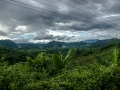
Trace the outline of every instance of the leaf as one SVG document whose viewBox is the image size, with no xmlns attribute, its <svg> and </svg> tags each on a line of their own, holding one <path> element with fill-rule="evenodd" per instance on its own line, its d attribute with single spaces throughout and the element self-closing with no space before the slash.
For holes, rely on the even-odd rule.
<svg viewBox="0 0 120 90">
<path fill-rule="evenodd" d="M 40 53 L 39 53 L 35 59 L 36 60 L 41 60 L 43 58 L 44 54 L 47 54 L 44 52 Z"/>
<path fill-rule="evenodd" d="M 28 61 L 32 61 L 32 58 L 28 56 L 26 56 L 26 57 Z"/>
<path fill-rule="evenodd" d="M 64 68 L 64 63 L 63 62 L 57 54 L 52 54 L 52 58 L 54 66 L 58 69 L 60 69 Z"/>
<path fill-rule="evenodd" d="M 30 57 L 26 56 L 28 65 L 32 65 L 33 63 L 33 59 Z"/>
<path fill-rule="evenodd" d="M 97 63 L 101 63 L 99 64 L 109 66 L 110 62 L 109 60 L 99 57 L 96 57 L 97 61 Z"/>
<path fill-rule="evenodd" d="M 68 60 L 72 53 L 73 49 L 70 49 L 67 54 L 64 60 L 64 65 L 67 65 L 65 64 L 69 61 Z"/>
<path fill-rule="evenodd" d="M 119 50 L 117 46 L 116 46 L 113 53 L 114 56 L 112 64 L 115 65 L 117 65 L 118 58 L 119 54 Z"/>
<path fill-rule="evenodd" d="M 59 52 L 59 56 L 62 61 L 62 57 L 63 57 L 61 52 Z"/>
<path fill-rule="evenodd" d="M 9 63 L 9 61 L 6 61 L 4 64 L 4 69 L 6 69 L 8 67 Z"/>
</svg>

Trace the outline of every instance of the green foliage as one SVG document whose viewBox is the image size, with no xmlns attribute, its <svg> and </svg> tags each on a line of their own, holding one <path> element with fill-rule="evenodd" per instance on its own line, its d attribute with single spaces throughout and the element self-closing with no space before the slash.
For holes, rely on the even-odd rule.
<svg viewBox="0 0 120 90">
<path fill-rule="evenodd" d="M 115 46 L 113 52 L 113 56 L 112 65 L 118 65 L 119 52 L 119 47 L 120 49 L 119 44 L 120 44 L 117 38 L 117 35 L 116 38 L 113 39 L 114 41 Z"/>
<path fill-rule="evenodd" d="M 120 82 L 119 84 L 120 78 L 120 67 L 116 66 L 114 66 L 106 67 L 96 63 L 94 63 L 88 66 L 77 66 L 74 68 L 66 70 L 67 69 L 62 69 L 61 72 L 60 72 L 53 76 L 53 75 L 51 76 L 47 71 L 48 68 L 44 68 L 44 70 L 40 72 L 36 72 L 35 70 L 32 70 L 31 66 L 28 65 L 16 64 L 10 66 L 4 67 L 6 63 L 4 64 L 1 63 L 0 66 L 0 90 L 119 90 L 120 86 Z M 36 56 L 36 60 L 42 60 L 41 57 L 44 57 L 44 54 L 39 54 L 37 58 Z M 31 60 L 30 58 L 27 59 Z M 34 58 L 33 60 L 35 60 Z"/>
<path fill-rule="evenodd" d="M 95 51 L 98 49 L 92 50 L 91 49 L 92 54 L 89 54 L 90 50 L 82 50 L 74 51 L 74 54 L 72 53 L 73 51 L 71 48 L 65 57 L 60 51 L 59 54 L 52 54 L 52 61 L 51 58 L 51 53 L 49 53 L 49 57 L 45 52 L 40 52 L 37 56 L 36 54 L 38 53 L 32 53 L 29 50 L 29 54 L 26 54 L 24 50 L 16 50 L 19 51 L 16 55 L 21 52 L 26 55 L 27 60 L 28 61 L 23 64 L 19 62 L 20 63 L 9 64 L 7 61 L 8 58 L 5 57 L 8 55 L 9 57 L 9 54 L 5 54 L 2 53 L 0 61 L 0 90 L 119 90 L 120 88 L 120 68 L 118 64 L 117 66 L 119 59 L 119 47 L 115 47 L 114 51 L 114 59 L 112 63 L 116 65 L 110 65 L 110 59 L 113 58 L 111 54 L 110 53 L 110 48 L 109 47 L 98 51 Z M 66 69 L 68 61 L 69 59 L 70 61 L 72 55 L 73 66 L 72 68 L 68 68 Z M 73 64 L 76 63 L 81 63 L 81 61 L 85 63 L 86 64 Z M 16 62 L 18 58 L 20 61 L 19 57 L 16 56 Z M 89 61 L 93 59 L 94 62 Z M 12 57 L 11 60 L 15 60 Z M 96 58 L 98 62 L 95 62 Z M 55 69 L 57 68 L 58 70 Z"/>
<path fill-rule="evenodd" d="M 117 65 L 119 54 L 119 49 L 117 45 L 116 45 L 113 52 L 113 58 L 114 56 L 112 63 L 113 65 Z"/>
<path fill-rule="evenodd" d="M 110 60 L 104 59 L 105 58 L 96 57 L 97 64 L 98 63 L 102 65 L 109 66 L 110 66 L 111 63 Z"/>
<path fill-rule="evenodd" d="M 66 65 L 71 55 L 72 55 L 73 49 L 70 49 L 67 54 L 64 60 L 64 67 Z"/>
<path fill-rule="evenodd" d="M 62 55 L 60 51 L 59 54 L 60 55 L 54 54 L 52 54 L 52 58 L 54 66 L 59 70 L 65 68 L 66 65 L 72 53 L 72 49 L 70 49 L 67 54 L 65 58 L 63 59 L 62 60 Z"/>
<path fill-rule="evenodd" d="M 38 69 L 39 70 L 41 70 L 45 68 L 49 68 L 52 64 L 51 59 L 47 56 L 46 52 L 41 52 L 35 57 L 37 58 L 33 59 L 30 57 L 26 56 L 27 60 L 28 67 L 29 66 L 34 67 Z"/>
<path fill-rule="evenodd" d="M 0 40 L 0 45 L 1 47 L 5 47 L 13 49 L 17 48 L 17 44 L 10 40 Z"/>
<path fill-rule="evenodd" d="M 64 68 L 64 63 L 60 57 L 56 54 L 53 54 L 52 57 L 53 62 L 54 66 L 58 69 L 60 69 Z"/>
</svg>

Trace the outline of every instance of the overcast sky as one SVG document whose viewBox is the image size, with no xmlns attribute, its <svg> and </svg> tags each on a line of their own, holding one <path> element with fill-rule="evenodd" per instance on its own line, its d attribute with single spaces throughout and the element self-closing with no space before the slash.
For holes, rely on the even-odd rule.
<svg viewBox="0 0 120 90">
<path fill-rule="evenodd" d="M 119 39 L 120 31 L 120 0 L 0 0 L 0 39 L 9 39 L 14 41 L 18 43 L 33 42 L 35 43 L 40 42 L 48 42 L 53 40 L 60 41 L 73 42 L 85 40 L 90 39 L 107 39 L 118 36 Z"/>
</svg>

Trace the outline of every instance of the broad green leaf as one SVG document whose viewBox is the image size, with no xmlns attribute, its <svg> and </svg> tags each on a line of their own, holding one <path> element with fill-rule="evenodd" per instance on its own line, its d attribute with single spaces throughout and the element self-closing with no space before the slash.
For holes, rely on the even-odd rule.
<svg viewBox="0 0 120 90">
<path fill-rule="evenodd" d="M 62 61 L 62 57 L 63 57 L 61 52 L 59 52 L 59 56 Z"/>
<path fill-rule="evenodd" d="M 64 60 L 64 65 L 67 65 L 65 64 L 69 61 L 68 60 L 72 53 L 73 49 L 70 49 L 67 54 Z"/>
<path fill-rule="evenodd" d="M 58 69 L 60 69 L 64 68 L 64 63 L 63 62 L 57 54 L 52 54 L 52 58 L 54 66 Z"/>
<path fill-rule="evenodd" d="M 112 64 L 115 65 L 117 65 L 118 58 L 119 54 L 119 50 L 117 46 L 116 46 L 113 53 L 114 56 Z"/>
<path fill-rule="evenodd" d="M 30 57 L 26 56 L 27 60 L 27 63 L 30 65 L 32 65 L 33 61 L 34 60 Z"/>
<path fill-rule="evenodd" d="M 46 54 L 44 51 L 43 53 L 39 53 L 36 58 L 36 60 L 41 60 L 43 58 L 44 54 Z"/>
</svg>

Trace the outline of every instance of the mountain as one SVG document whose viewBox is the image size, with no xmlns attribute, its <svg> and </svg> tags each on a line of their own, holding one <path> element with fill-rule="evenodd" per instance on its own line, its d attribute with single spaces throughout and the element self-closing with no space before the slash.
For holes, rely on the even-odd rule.
<svg viewBox="0 0 120 90">
<path fill-rule="evenodd" d="M 97 40 L 96 42 L 92 43 L 90 43 L 90 46 L 94 48 L 100 47 L 103 46 L 110 44 L 111 40 L 112 39 L 108 39 L 104 40 Z"/>
<path fill-rule="evenodd" d="M 33 43 L 17 43 L 17 44 L 14 42 L 10 40 L 0 40 L 0 46 L 2 47 L 6 47 L 12 49 L 22 48 L 27 49 L 36 49 L 43 48 L 41 47 L 45 45 L 46 44 Z"/>
<path fill-rule="evenodd" d="M 1 47 L 5 47 L 13 49 L 18 47 L 17 44 L 10 40 L 0 40 L 0 45 Z"/>
<path fill-rule="evenodd" d="M 73 42 L 65 43 L 65 46 L 68 47 L 80 47 L 86 45 L 86 43 L 82 41 L 80 42 Z"/>
<path fill-rule="evenodd" d="M 89 48 L 90 47 L 95 48 L 109 44 L 114 44 L 115 43 L 115 39 L 111 39 L 101 40 L 94 39 L 96 40 L 89 40 L 78 42 L 68 42 L 70 43 L 64 42 L 52 41 L 46 44 L 36 43 L 17 43 L 17 44 L 10 40 L 0 40 L 0 46 L 9 48 L 14 49 L 18 48 L 31 49 L 38 49 L 42 48 L 46 49 L 50 49 L 65 48 Z M 118 41 L 120 41 L 119 38 Z"/>
<path fill-rule="evenodd" d="M 52 41 L 48 43 L 44 46 L 43 47 L 43 48 L 47 49 L 51 49 L 55 48 L 53 49 L 58 48 L 65 48 L 65 47 L 69 48 L 73 47 L 73 48 L 77 47 L 81 47 L 86 45 L 88 43 L 82 42 L 84 41 L 78 42 L 68 42 L 70 43 L 64 42 Z"/>
<path fill-rule="evenodd" d="M 71 48 L 89 48 L 90 47 L 95 48 L 107 45 L 108 44 L 110 44 L 111 40 L 113 44 L 113 40 L 109 39 L 103 40 L 99 40 L 95 39 L 93 40 L 89 40 L 78 42 L 69 42 L 71 43 L 64 42 L 52 41 L 48 43 L 44 46 L 42 47 L 46 49 L 60 48 L 66 48 L 64 47 Z"/>
<path fill-rule="evenodd" d="M 65 43 L 63 42 L 52 41 L 48 43 L 42 48 L 48 49 L 55 48 L 62 48 Z"/>
</svg>

